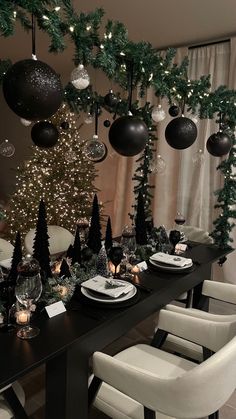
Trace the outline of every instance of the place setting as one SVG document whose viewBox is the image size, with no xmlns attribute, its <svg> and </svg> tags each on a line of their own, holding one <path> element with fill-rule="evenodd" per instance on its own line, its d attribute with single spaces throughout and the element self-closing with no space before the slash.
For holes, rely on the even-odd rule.
<svg viewBox="0 0 236 419">
<path fill-rule="evenodd" d="M 156 270 L 159 270 L 163 272 L 170 273 L 185 273 L 190 272 L 194 269 L 195 265 L 191 258 L 187 258 L 182 256 L 176 255 L 172 255 L 160 252 L 157 252 L 150 257 L 148 263 L 149 268 Z"/>
</svg>

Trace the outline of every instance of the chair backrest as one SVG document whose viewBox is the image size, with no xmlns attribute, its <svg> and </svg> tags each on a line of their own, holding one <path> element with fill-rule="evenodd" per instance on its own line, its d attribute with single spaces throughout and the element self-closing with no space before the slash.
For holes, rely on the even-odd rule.
<svg viewBox="0 0 236 419">
<path fill-rule="evenodd" d="M 185 234 L 187 239 L 198 242 L 203 243 L 213 243 L 213 241 L 212 237 L 210 237 L 208 232 L 203 230 L 203 229 L 189 225 L 185 225 L 181 226 L 181 232 L 182 230 Z"/>
<path fill-rule="evenodd" d="M 66 229 L 60 226 L 53 225 L 49 225 L 48 227 L 49 245 L 49 249 L 50 255 L 54 255 L 66 252 L 70 244 L 73 244 L 74 240 L 74 236 Z M 25 239 L 25 247 L 27 252 L 31 254 L 33 254 L 33 246 L 35 234 L 35 229 L 32 229 L 26 234 Z"/>
<path fill-rule="evenodd" d="M 3 260 L 12 258 L 14 247 L 12 244 L 4 239 L 0 238 L 0 260 Z"/>
<path fill-rule="evenodd" d="M 207 416 L 216 411 L 224 405 L 236 388 L 236 336 L 221 349 L 211 357 L 199 365 L 193 363 L 193 368 L 183 373 L 177 377 L 159 377 L 154 373 L 150 373 L 143 369 L 131 366 L 127 363 L 99 352 L 95 352 L 93 359 L 94 368 L 94 372 L 96 376 L 125 394 L 136 400 L 145 406 L 169 416 L 184 419 L 193 419 Z"/>
</svg>

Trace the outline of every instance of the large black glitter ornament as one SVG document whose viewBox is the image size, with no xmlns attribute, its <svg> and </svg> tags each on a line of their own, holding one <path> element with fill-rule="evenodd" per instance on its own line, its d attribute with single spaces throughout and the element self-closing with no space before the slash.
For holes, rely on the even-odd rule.
<svg viewBox="0 0 236 419">
<path fill-rule="evenodd" d="M 174 117 L 178 116 L 180 110 L 178 106 L 176 105 L 172 105 L 169 109 L 169 111 L 168 111 L 170 115 L 170 116 Z"/>
<path fill-rule="evenodd" d="M 31 132 L 31 136 L 32 140 L 36 146 L 44 148 L 49 148 L 54 146 L 57 142 L 59 135 L 57 128 L 51 123 L 47 121 L 40 121 L 33 126 Z"/>
<path fill-rule="evenodd" d="M 104 97 L 104 101 L 105 105 L 112 108 L 112 107 L 116 106 L 117 102 L 118 102 L 118 98 L 116 96 L 111 89 L 108 94 Z"/>
<path fill-rule="evenodd" d="M 116 152 L 124 156 L 134 156 L 141 152 L 144 149 L 149 136 L 147 127 L 145 123 L 140 119 L 134 116 L 123 116 L 114 121 L 109 131 L 109 140 L 112 146 Z"/>
<path fill-rule="evenodd" d="M 212 134 L 208 139 L 206 145 L 207 151 L 212 155 L 216 157 L 220 157 L 226 155 L 230 150 L 232 146 L 232 142 L 230 138 L 226 133 L 219 131 L 219 132 Z"/>
<path fill-rule="evenodd" d="M 165 136 L 167 141 L 170 146 L 176 149 L 185 149 L 189 147 L 193 144 L 197 137 L 197 128 L 194 122 L 188 118 L 184 117 L 179 117 L 172 120 L 167 126 L 165 132 Z"/>
<path fill-rule="evenodd" d="M 59 77 L 51 67 L 42 61 L 30 59 L 20 61 L 16 62 L 13 66 L 9 68 L 3 79 L 3 91 L 5 99 L 9 107 L 20 117 L 29 120 L 34 120 L 47 119 L 55 113 L 61 105 L 63 97 L 63 88 Z"/>
</svg>

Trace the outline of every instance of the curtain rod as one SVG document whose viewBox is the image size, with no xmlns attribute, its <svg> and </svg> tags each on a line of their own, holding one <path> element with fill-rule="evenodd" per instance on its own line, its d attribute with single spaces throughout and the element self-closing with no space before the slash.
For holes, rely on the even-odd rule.
<svg viewBox="0 0 236 419">
<path fill-rule="evenodd" d="M 226 38 L 228 39 L 225 39 L 217 41 L 208 42 L 201 44 L 196 44 L 188 47 L 189 50 L 198 48 L 210 46 L 223 43 L 230 42 L 230 38 Z"/>
</svg>

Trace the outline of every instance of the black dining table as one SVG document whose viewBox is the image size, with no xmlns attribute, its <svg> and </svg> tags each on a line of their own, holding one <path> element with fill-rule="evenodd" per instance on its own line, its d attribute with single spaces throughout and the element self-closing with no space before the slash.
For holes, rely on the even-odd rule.
<svg viewBox="0 0 236 419">
<path fill-rule="evenodd" d="M 102 351 L 106 346 L 126 333 L 140 322 L 159 310 L 176 298 L 182 293 L 194 287 L 194 306 L 201 306 L 200 293 L 202 281 L 211 278 L 212 263 L 226 255 L 229 251 L 219 249 L 213 245 L 203 244 L 190 242 L 188 249 L 184 255 L 192 259 L 194 263 L 192 269 L 179 273 L 148 269 L 138 275 L 138 281 L 141 286 L 134 301 L 122 305 L 100 305 L 92 304 L 90 300 L 81 297 L 79 289 L 69 305 L 66 312 L 49 319 L 44 311 L 35 321 L 40 330 L 40 334 L 32 340 L 22 340 L 17 337 L 15 331 L 0 334 L 0 388 L 18 379 L 42 364 L 46 364 L 46 373 L 45 380 L 46 396 L 45 419 L 88 419 L 88 390 L 89 360 L 94 351 L 98 350 Z"/>
</svg>

